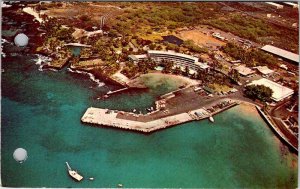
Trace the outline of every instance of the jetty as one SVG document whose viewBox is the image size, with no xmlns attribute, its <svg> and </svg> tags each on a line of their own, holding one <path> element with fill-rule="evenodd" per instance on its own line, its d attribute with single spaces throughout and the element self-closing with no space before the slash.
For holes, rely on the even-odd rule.
<svg viewBox="0 0 300 189">
<path fill-rule="evenodd" d="M 119 90 L 109 91 L 105 94 L 107 95 L 110 95 L 124 91 L 130 89 L 126 87 L 125 88 L 117 89 Z"/>
<path fill-rule="evenodd" d="M 115 110 L 104 109 L 92 107 L 88 108 L 84 114 L 81 119 L 81 122 L 95 125 L 99 125 L 117 128 L 128 130 L 132 130 L 145 133 L 148 133 L 180 124 L 196 120 L 208 119 L 211 116 L 221 112 L 238 104 L 236 101 L 228 100 L 226 99 L 213 104 L 212 103 L 212 107 L 202 107 L 186 112 L 180 113 L 173 115 L 166 115 L 162 117 L 153 119 L 149 119 L 147 118 L 153 114 L 144 115 L 142 114 L 136 114 L 131 112 L 127 112 Z M 227 104 L 219 108 L 212 108 L 220 105 L 221 104 Z M 166 110 L 156 110 L 161 111 L 167 112 Z M 136 117 L 135 121 L 132 117 Z"/>
<path fill-rule="evenodd" d="M 67 161 L 66 163 L 68 170 L 68 172 L 71 177 L 77 181 L 80 181 L 84 178 L 79 174 L 77 172 L 77 171 L 72 170 Z"/>
</svg>

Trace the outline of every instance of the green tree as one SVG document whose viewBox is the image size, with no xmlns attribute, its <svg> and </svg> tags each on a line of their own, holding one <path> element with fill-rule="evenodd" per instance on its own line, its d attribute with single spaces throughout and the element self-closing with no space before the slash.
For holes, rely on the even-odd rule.
<svg viewBox="0 0 300 189">
<path fill-rule="evenodd" d="M 164 70 L 161 72 L 166 73 L 171 73 L 172 71 L 172 67 L 173 69 L 174 63 L 171 61 L 167 61 L 163 60 L 162 62 L 164 65 Z"/>
<path fill-rule="evenodd" d="M 189 75 L 190 70 L 188 66 L 186 66 L 185 69 L 184 75 L 186 76 L 190 76 Z"/>
<path fill-rule="evenodd" d="M 229 75 L 235 82 L 239 82 L 240 80 L 240 76 L 239 72 L 235 69 L 233 69 L 228 73 Z"/>
<path fill-rule="evenodd" d="M 271 97 L 273 93 L 272 89 L 263 85 L 247 85 L 245 88 L 245 92 L 244 90 L 245 95 L 254 100 L 257 99 L 258 99 L 265 102 L 271 100 Z"/>
<path fill-rule="evenodd" d="M 173 70 L 173 74 L 177 75 L 181 75 L 182 73 L 182 72 L 179 66 L 175 66 L 177 67 Z"/>
</svg>

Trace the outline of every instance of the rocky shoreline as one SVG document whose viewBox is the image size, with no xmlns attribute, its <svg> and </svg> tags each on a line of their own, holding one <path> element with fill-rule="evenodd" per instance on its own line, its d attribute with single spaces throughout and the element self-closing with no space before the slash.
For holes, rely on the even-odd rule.
<svg viewBox="0 0 300 189">
<path fill-rule="evenodd" d="M 38 69 L 41 71 L 49 70 L 52 71 L 58 71 L 66 67 L 70 62 L 71 57 L 67 57 L 62 64 L 56 65 L 50 63 L 54 61 L 51 55 L 41 51 L 37 51 L 37 48 L 41 46 L 43 42 L 44 38 L 43 39 L 44 30 L 39 29 L 43 23 L 37 20 L 33 15 L 23 11 L 23 9 L 27 7 L 27 3 L 17 4 L 15 3 L 10 6 L 5 7 L 2 11 L 9 12 L 11 17 L 13 17 L 13 21 L 15 24 L 12 25 L 8 20 L 12 18 L 6 19 L 4 17 L 3 22 L 2 30 L 12 30 L 16 29 L 16 34 L 12 35 L 3 35 L 3 44 L 9 43 L 5 45 L 8 45 L 12 44 L 14 48 L 9 48 L 5 53 L 3 50 L 3 58 L 13 53 L 23 54 L 24 53 L 33 54 L 37 55 L 36 64 L 40 65 Z M 72 71 L 70 72 L 75 72 L 78 74 L 89 75 L 90 79 L 98 84 L 98 86 L 102 86 L 105 84 L 102 81 L 122 87 L 125 85 L 112 78 L 104 76 L 99 74 L 96 74 L 91 71 L 79 68 L 69 67 Z M 23 48 L 16 47 L 13 45 L 14 36 L 19 33 L 25 33 L 29 38 L 29 43 L 27 47 Z M 17 26 L 21 25 L 21 29 Z"/>
</svg>

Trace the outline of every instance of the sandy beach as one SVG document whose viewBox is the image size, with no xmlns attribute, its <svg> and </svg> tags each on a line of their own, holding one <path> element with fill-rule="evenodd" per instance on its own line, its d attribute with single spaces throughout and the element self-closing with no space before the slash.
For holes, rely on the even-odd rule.
<svg viewBox="0 0 300 189">
<path fill-rule="evenodd" d="M 130 81 L 129 83 L 130 87 L 132 85 L 139 85 L 139 86 L 143 85 L 150 88 L 154 88 L 162 84 L 167 83 L 174 87 L 174 88 L 178 88 L 181 86 L 188 86 L 195 85 L 199 84 L 199 82 L 186 77 L 176 75 L 160 73 L 149 73 L 147 74 L 143 74 L 136 78 Z"/>
<path fill-rule="evenodd" d="M 240 105 L 243 108 L 240 108 L 240 113 L 244 114 L 246 116 L 251 116 L 249 115 L 253 116 L 251 115 L 255 116 L 259 116 L 259 115 L 256 109 L 255 104 L 244 101 L 239 101 L 241 102 Z"/>
</svg>

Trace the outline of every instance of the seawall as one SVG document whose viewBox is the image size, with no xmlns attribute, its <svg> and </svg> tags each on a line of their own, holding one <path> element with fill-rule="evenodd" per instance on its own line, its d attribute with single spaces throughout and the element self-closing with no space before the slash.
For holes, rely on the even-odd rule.
<svg viewBox="0 0 300 189">
<path fill-rule="evenodd" d="M 287 139 L 278 129 L 269 119 L 267 115 L 262 111 L 260 107 L 256 106 L 256 110 L 257 109 L 259 113 L 266 122 L 280 138 L 281 139 L 286 143 L 294 150 L 297 152 L 298 152 L 298 151 L 297 147 L 293 146 Z"/>
</svg>

